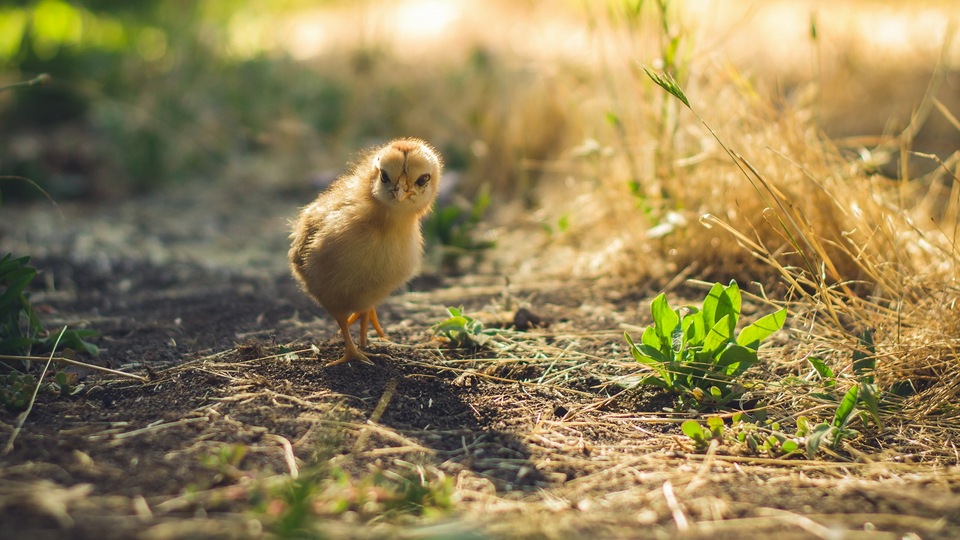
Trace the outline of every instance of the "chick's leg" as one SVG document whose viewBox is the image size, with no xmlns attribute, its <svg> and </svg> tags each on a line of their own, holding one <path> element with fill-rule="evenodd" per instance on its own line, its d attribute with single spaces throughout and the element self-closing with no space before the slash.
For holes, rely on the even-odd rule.
<svg viewBox="0 0 960 540">
<path fill-rule="evenodd" d="M 365 348 L 368 343 L 367 335 L 368 329 L 368 325 L 372 324 L 379 337 L 384 339 L 388 339 L 386 334 L 379 322 L 375 307 L 365 312 L 356 312 L 350 315 L 346 323 L 348 327 L 358 320 L 360 321 L 360 348 Z"/>
<path fill-rule="evenodd" d="M 360 348 L 366 348 L 368 344 L 368 338 L 367 334 L 368 330 L 369 312 L 364 312 L 359 314 L 360 326 Z"/>
<path fill-rule="evenodd" d="M 351 360 L 355 360 L 370 364 L 374 364 L 367 356 L 358 349 L 352 339 L 349 328 L 348 319 L 338 317 L 337 321 L 344 338 L 344 353 L 340 358 L 327 364 L 327 367 L 347 362 Z"/>
<path fill-rule="evenodd" d="M 369 310 L 369 317 L 371 322 L 379 337 L 383 339 L 388 339 L 387 336 L 379 322 L 375 307 Z"/>
</svg>

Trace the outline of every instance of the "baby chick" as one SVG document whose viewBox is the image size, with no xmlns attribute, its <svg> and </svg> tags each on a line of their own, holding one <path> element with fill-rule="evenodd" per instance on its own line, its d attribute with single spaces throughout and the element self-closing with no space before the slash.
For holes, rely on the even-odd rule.
<svg viewBox="0 0 960 540">
<path fill-rule="evenodd" d="M 420 221 L 430 210 L 439 190 L 443 163 L 437 151 L 424 141 L 412 138 L 401 138 L 367 151 L 347 174 L 340 177 L 301 211 L 293 225 L 292 244 L 289 254 L 292 272 L 302 288 L 335 318 L 343 335 L 345 348 L 343 356 L 327 365 L 333 365 L 353 360 L 372 363 L 352 340 L 349 327 L 356 319 L 360 321 L 360 348 L 366 347 L 368 324 L 372 324 L 379 336 L 387 338 L 376 315 L 376 305 L 413 276 L 419 268 L 423 254 L 423 240 Z"/>
</svg>

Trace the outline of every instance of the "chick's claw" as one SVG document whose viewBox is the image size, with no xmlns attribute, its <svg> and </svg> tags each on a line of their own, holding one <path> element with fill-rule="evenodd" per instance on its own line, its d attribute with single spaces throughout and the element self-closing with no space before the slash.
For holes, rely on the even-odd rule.
<svg viewBox="0 0 960 540">
<path fill-rule="evenodd" d="M 354 360 L 374 366 L 374 362 L 370 360 L 370 358 L 359 350 L 354 349 L 353 351 L 346 350 L 340 358 L 327 363 L 325 367 L 331 367 L 339 364 L 346 363 L 352 360 Z"/>
</svg>

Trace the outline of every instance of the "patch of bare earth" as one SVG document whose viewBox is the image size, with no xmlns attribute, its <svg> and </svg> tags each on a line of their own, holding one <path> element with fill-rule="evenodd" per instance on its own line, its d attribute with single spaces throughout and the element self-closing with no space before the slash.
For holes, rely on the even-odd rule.
<svg viewBox="0 0 960 540">
<path fill-rule="evenodd" d="M 268 534 L 272 516 L 263 499 L 273 487 L 311 467 L 334 466 L 358 478 L 370 470 L 404 466 L 452 482 L 453 508 L 443 517 L 385 519 L 358 507 L 345 512 L 316 510 L 325 537 L 570 537 L 737 538 L 774 534 L 781 538 L 948 538 L 960 536 L 960 471 L 874 458 L 839 462 L 772 459 L 695 452 L 678 428 L 683 416 L 663 412 L 671 399 L 656 391 L 623 392 L 609 381 L 633 367 L 627 360 L 620 324 L 646 324 L 640 307 L 652 291 L 632 290 L 621 284 L 575 281 L 505 285 L 503 278 L 425 276 L 380 309 L 392 342 L 372 339 L 375 364 L 324 365 L 341 353 L 334 322 L 307 301 L 285 274 L 243 277 L 183 264 L 160 266 L 129 260 L 98 264 L 50 256 L 35 263 L 58 287 L 35 295 L 54 319 L 97 327 L 104 354 L 93 362 L 144 376 L 144 381 L 81 371 L 82 390 L 67 399 L 43 392 L 10 453 L 0 458 L 0 536 L 95 538 L 252 537 Z M 427 329 L 444 315 L 446 305 L 463 305 L 490 325 L 504 326 L 496 351 L 443 349 Z M 512 327 L 517 306 L 524 306 L 547 323 L 522 329 Z M 224 449 L 243 447 L 247 455 L 234 464 L 210 459 Z M 18 415 L 1 411 L 2 437 L 8 438 Z"/>
</svg>

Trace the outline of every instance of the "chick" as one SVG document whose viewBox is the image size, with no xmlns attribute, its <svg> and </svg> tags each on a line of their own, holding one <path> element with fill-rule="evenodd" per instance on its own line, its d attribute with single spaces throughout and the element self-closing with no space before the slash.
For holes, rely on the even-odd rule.
<svg viewBox="0 0 960 540">
<path fill-rule="evenodd" d="M 343 335 L 345 347 L 343 356 L 327 365 L 334 365 L 352 360 L 371 363 L 369 359 L 354 343 L 349 328 L 356 319 L 360 321 L 360 348 L 366 348 L 368 324 L 372 324 L 381 339 L 387 337 L 377 318 L 376 305 L 411 278 L 419 269 L 423 254 L 421 219 L 428 214 L 438 193 L 443 166 L 439 153 L 424 141 L 412 138 L 400 138 L 365 152 L 348 173 L 340 177 L 299 213 L 293 225 L 292 244 L 289 254 L 292 272 L 303 290 L 335 318 Z"/>
</svg>

